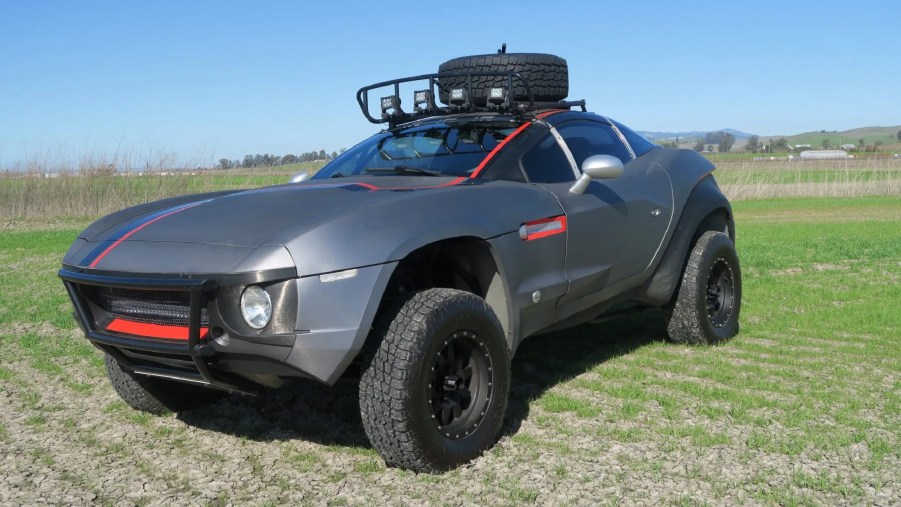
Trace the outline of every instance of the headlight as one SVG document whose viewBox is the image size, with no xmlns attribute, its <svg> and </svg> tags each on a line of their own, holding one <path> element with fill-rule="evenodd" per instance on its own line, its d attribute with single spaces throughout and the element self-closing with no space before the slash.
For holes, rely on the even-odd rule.
<svg viewBox="0 0 901 507">
<path fill-rule="evenodd" d="M 255 329 L 261 329 L 268 325 L 271 319 L 272 313 L 272 306 L 269 294 L 263 288 L 256 286 L 249 286 L 245 290 L 241 298 L 241 309 L 243 317 L 249 326 Z"/>
</svg>

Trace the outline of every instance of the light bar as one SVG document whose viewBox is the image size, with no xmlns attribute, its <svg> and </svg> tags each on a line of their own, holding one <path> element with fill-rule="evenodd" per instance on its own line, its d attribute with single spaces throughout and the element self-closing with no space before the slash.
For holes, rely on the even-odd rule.
<svg viewBox="0 0 901 507">
<path fill-rule="evenodd" d="M 382 118 L 386 118 L 397 115 L 402 114 L 400 107 L 401 102 L 399 97 L 395 95 L 381 98 L 381 110 Z"/>
<path fill-rule="evenodd" d="M 508 94 L 506 88 L 491 88 L 488 93 L 487 102 L 491 105 L 498 107 L 506 106 L 507 102 Z"/>
<path fill-rule="evenodd" d="M 542 219 L 524 223 L 519 230 L 519 235 L 522 240 L 529 241 L 566 232 L 566 215 L 560 215 L 560 216 Z"/>
<path fill-rule="evenodd" d="M 437 109 L 432 91 L 429 90 L 414 91 L 414 110 L 417 112 L 432 111 Z"/>
<path fill-rule="evenodd" d="M 459 108 L 464 107 L 469 105 L 468 94 L 466 88 L 459 88 L 450 90 L 448 101 L 451 105 Z"/>
</svg>

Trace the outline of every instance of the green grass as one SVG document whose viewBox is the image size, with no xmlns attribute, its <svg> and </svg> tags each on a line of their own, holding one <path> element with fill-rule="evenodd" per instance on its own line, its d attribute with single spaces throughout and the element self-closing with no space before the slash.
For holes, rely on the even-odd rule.
<svg viewBox="0 0 901 507">
<path fill-rule="evenodd" d="M 735 202 L 738 251 L 742 261 L 744 299 L 740 335 L 715 347 L 678 347 L 662 341 L 662 318 L 654 312 L 531 338 L 516 352 L 509 420 L 520 422 L 470 470 L 442 475 L 404 474 L 386 467 L 371 447 L 297 440 L 295 434 L 277 448 L 281 450 L 272 481 L 291 493 L 283 478 L 313 473 L 323 485 L 351 484 L 362 491 L 389 483 L 399 492 L 425 499 L 436 489 L 459 488 L 474 480 L 484 492 L 476 497 L 514 504 L 553 502 L 544 492 L 563 491 L 585 479 L 578 464 L 619 462 L 620 469 L 597 468 L 597 475 L 614 487 L 627 481 L 674 480 L 682 488 L 699 483 L 714 496 L 705 499 L 673 494 L 673 504 L 763 503 L 767 504 L 872 503 L 871 489 L 893 487 L 901 444 L 901 263 L 901 199 L 894 196 L 845 199 L 767 199 Z M 98 353 L 75 331 L 68 299 L 55 273 L 61 257 L 84 223 L 65 219 L 57 223 L 38 221 L 6 229 L 0 237 L 0 317 L 6 331 L 0 335 L 0 392 L 10 404 L 0 416 L 0 442 L 10 441 L 22 429 L 48 436 L 73 435 L 88 457 L 141 461 L 145 449 L 103 440 L 112 424 L 149 437 L 148 452 L 180 453 L 197 447 L 207 429 L 190 429 L 174 417 L 162 420 L 132 411 L 86 379 L 103 375 Z M 75 407 L 83 397 L 107 396 L 100 405 L 84 408 L 104 414 L 105 421 L 86 430 L 59 397 L 46 395 L 51 387 L 70 394 Z M 214 432 L 215 437 L 241 442 L 218 455 L 204 454 L 201 459 L 210 463 L 233 460 L 234 448 L 255 450 L 255 439 Z M 249 416 L 246 423 L 316 436 L 321 431 L 295 421 L 271 421 Z M 193 469 L 186 461 L 168 471 L 164 481 L 177 490 Z M 268 477 L 267 465 L 256 455 L 243 458 L 249 474 Z M 723 456 L 731 456 L 733 469 L 726 486 L 717 474 Z M 26 451 L 34 462 L 44 467 L 54 457 L 38 448 Z M 511 477 L 511 470 L 530 470 L 530 480 Z M 292 488 L 303 488 L 303 478 L 289 482 Z M 237 491 L 230 498 L 241 498 L 250 493 Z M 377 493 L 393 498 L 394 490 Z M 638 504 L 643 497 L 625 496 Z"/>
<path fill-rule="evenodd" d="M 599 351 L 565 341 L 561 333 L 533 339 L 520 349 L 517 360 L 530 364 L 528 376 L 550 378 L 555 388 L 534 401 L 547 413 L 573 413 L 580 417 L 595 418 L 601 409 L 583 390 L 624 408 L 601 415 L 607 424 L 598 435 L 621 442 L 672 440 L 671 445 L 695 448 L 723 446 L 779 455 L 818 457 L 841 454 L 856 444 L 865 444 L 872 469 L 882 470 L 899 455 L 899 382 L 894 380 L 893 389 L 881 387 L 886 374 L 901 375 L 901 269 L 901 201 L 896 196 L 849 199 L 760 200 L 736 203 L 737 241 L 744 273 L 744 302 L 741 335 L 720 347 L 683 349 L 655 341 L 629 340 L 630 330 L 640 326 L 643 318 L 570 332 L 568 340 L 601 342 L 607 335 L 619 337 L 618 342 Z M 775 495 L 790 504 L 804 504 L 806 495 L 797 493 Z M 730 437 L 726 430 L 733 426 L 748 428 L 744 438 Z M 843 483 L 829 491 L 843 490 L 853 497 L 854 488 Z M 686 415 L 702 423 L 694 425 L 680 424 Z M 568 370 L 592 373 L 569 378 Z"/>
<path fill-rule="evenodd" d="M 589 401 L 571 397 L 553 392 L 549 392 L 538 400 L 538 404 L 547 411 L 552 413 L 569 412 L 574 412 L 578 417 L 592 418 L 597 416 L 600 412 L 600 408 Z"/>
</svg>

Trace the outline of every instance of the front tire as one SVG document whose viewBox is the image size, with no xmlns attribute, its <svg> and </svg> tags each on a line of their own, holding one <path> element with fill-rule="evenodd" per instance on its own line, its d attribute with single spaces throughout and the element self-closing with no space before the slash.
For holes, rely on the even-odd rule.
<svg viewBox="0 0 901 507">
<path fill-rule="evenodd" d="M 439 288 L 418 292 L 384 313 L 371 336 L 360 386 L 360 408 L 364 428 L 373 446 L 389 465 L 420 472 L 427 472 L 450 469 L 477 457 L 495 442 L 503 420 L 510 386 L 510 357 L 502 329 L 494 313 L 481 298 L 463 291 Z"/>
<path fill-rule="evenodd" d="M 114 389 L 121 399 L 134 409 L 156 415 L 195 409 L 212 403 L 225 396 L 225 392 L 202 388 L 183 383 L 135 374 L 121 366 L 117 361 L 107 354 L 105 358 L 105 364 L 108 376 Z"/>
<path fill-rule="evenodd" d="M 727 339 L 737 334 L 742 292 L 741 272 L 738 258 L 733 241 L 723 232 L 706 231 L 698 240 L 693 249 L 686 265 L 676 298 L 669 313 L 667 329 L 668 338 L 673 342 L 700 345 L 710 345 Z"/>
</svg>

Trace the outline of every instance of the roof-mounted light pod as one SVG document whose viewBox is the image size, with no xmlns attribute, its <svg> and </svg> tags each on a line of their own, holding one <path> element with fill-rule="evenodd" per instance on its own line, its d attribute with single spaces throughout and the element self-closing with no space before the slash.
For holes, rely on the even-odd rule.
<svg viewBox="0 0 901 507">
<path fill-rule="evenodd" d="M 469 106 L 469 99 L 467 91 L 465 88 L 459 88 L 453 89 L 449 92 L 448 103 L 452 106 L 456 108 L 464 108 Z"/>
<path fill-rule="evenodd" d="M 488 104 L 494 107 L 498 108 L 505 107 L 509 106 L 508 97 L 509 99 L 509 94 L 506 88 L 500 87 L 490 89 L 488 94 L 487 99 Z"/>
<path fill-rule="evenodd" d="M 414 92 L 414 110 L 417 112 L 424 112 L 433 111 L 437 109 L 433 94 L 431 90 L 420 90 Z"/>
<path fill-rule="evenodd" d="M 399 97 L 395 95 L 384 97 L 381 98 L 381 115 L 383 119 L 402 114 L 403 113 L 400 107 L 401 102 Z"/>
</svg>

